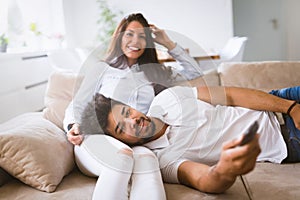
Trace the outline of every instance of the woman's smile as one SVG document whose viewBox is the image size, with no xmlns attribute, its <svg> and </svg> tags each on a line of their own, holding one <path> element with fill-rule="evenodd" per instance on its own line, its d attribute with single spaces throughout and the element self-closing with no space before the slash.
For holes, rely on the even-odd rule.
<svg viewBox="0 0 300 200">
<path fill-rule="evenodd" d="M 128 46 L 127 48 L 132 51 L 136 51 L 136 52 L 141 50 L 141 48 L 132 46 Z"/>
</svg>

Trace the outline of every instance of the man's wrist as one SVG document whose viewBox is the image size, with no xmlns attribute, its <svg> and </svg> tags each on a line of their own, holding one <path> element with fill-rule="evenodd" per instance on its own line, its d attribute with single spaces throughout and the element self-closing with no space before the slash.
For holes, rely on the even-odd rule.
<svg viewBox="0 0 300 200">
<path fill-rule="evenodd" d="M 297 105 L 297 101 L 294 101 L 290 106 L 287 111 L 287 115 L 289 115 L 290 116 L 292 111 L 295 107 Z"/>
<path fill-rule="evenodd" d="M 222 166 L 221 168 L 218 164 L 213 166 L 210 169 L 210 173 L 219 180 L 229 182 L 234 182 L 236 179 L 237 175 L 232 174 L 228 172 L 224 172 L 226 171 L 222 170 Z"/>
</svg>

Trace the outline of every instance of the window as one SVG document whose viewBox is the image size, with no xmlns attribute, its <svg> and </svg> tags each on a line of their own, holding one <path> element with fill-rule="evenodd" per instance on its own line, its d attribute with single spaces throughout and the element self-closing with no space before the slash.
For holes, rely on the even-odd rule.
<svg viewBox="0 0 300 200">
<path fill-rule="evenodd" d="M 62 0 L 0 0 L 0 34 L 5 33 L 9 40 L 8 48 L 8 52 L 12 52 L 44 50 L 55 49 L 60 48 L 63 42 L 65 34 L 65 30 L 63 12 L 63 7 Z"/>
</svg>

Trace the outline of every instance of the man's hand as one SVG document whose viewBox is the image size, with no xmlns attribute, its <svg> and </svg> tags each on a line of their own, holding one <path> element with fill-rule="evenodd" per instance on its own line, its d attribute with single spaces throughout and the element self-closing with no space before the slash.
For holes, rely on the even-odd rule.
<svg viewBox="0 0 300 200">
<path fill-rule="evenodd" d="M 181 164 L 178 169 L 178 178 L 179 182 L 183 184 L 194 188 L 204 192 L 215 193 L 221 193 L 225 191 L 233 185 L 235 181 L 237 176 L 247 173 L 254 169 L 256 162 L 257 157 L 261 151 L 258 141 L 259 136 L 257 133 L 254 138 L 248 143 L 242 146 L 239 146 L 241 143 L 243 137 L 224 143 L 219 162 L 215 166 L 210 166 L 196 162 L 192 161 L 186 161 Z"/>
<path fill-rule="evenodd" d="M 223 148 L 220 159 L 216 166 L 214 170 L 217 173 L 222 177 L 230 179 L 247 173 L 253 170 L 255 166 L 257 158 L 261 151 L 258 140 L 259 140 L 259 136 L 257 133 L 253 140 L 249 142 L 249 143 L 242 146 L 239 146 L 241 142 L 243 137 L 238 138 L 240 139 L 230 141 L 225 143 L 224 142 Z"/>
<path fill-rule="evenodd" d="M 79 145 L 81 144 L 83 140 L 83 136 L 80 131 L 80 128 L 78 124 L 73 124 L 72 128 L 67 132 L 67 137 L 70 142 L 75 145 Z"/>
</svg>

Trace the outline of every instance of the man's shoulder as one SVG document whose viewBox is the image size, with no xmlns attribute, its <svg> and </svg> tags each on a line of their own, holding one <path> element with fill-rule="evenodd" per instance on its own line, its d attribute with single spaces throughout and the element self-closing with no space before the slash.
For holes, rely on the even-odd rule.
<svg viewBox="0 0 300 200">
<path fill-rule="evenodd" d="M 156 96 L 155 98 L 165 98 L 167 96 L 172 96 L 178 98 L 187 97 L 185 96 L 191 97 L 195 97 L 195 92 L 196 88 L 195 87 L 181 86 L 173 86 L 175 87 L 168 88 L 163 91 Z"/>
<path fill-rule="evenodd" d="M 181 105 L 186 99 L 196 99 L 195 92 L 195 88 L 189 87 L 177 86 L 175 87 L 169 88 L 163 91 L 156 96 L 154 98 L 151 104 L 148 114 L 159 118 L 161 118 L 157 116 L 164 116 L 168 113 L 172 111 L 172 112 L 176 112 L 176 110 L 180 104 Z"/>
</svg>

